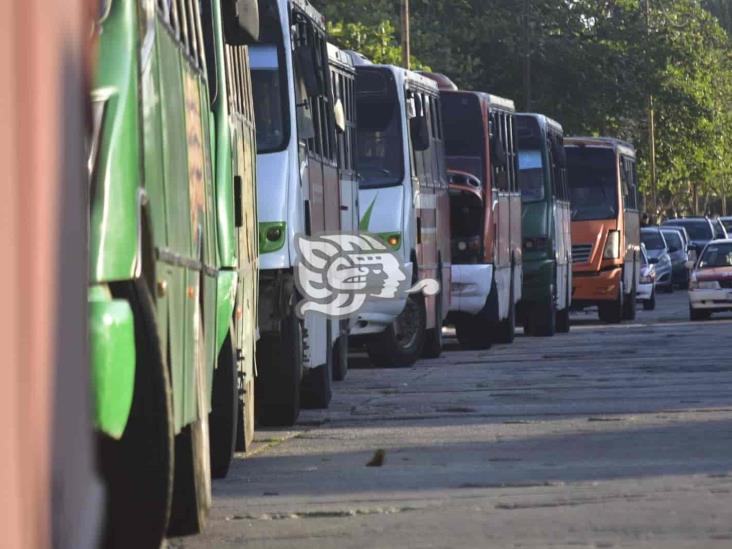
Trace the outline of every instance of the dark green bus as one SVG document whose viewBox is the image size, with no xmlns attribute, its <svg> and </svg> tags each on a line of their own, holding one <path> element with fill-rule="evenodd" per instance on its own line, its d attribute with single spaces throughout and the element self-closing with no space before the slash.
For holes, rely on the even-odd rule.
<svg viewBox="0 0 732 549">
<path fill-rule="evenodd" d="M 523 271 L 523 295 L 517 312 L 526 334 L 538 336 L 551 336 L 557 332 L 568 332 L 570 328 L 569 313 L 571 302 L 572 276 L 570 223 L 571 215 L 566 173 L 566 159 L 563 146 L 563 128 L 557 123 L 542 114 L 524 114 L 516 115 L 519 150 L 519 179 L 522 195 Z"/>
</svg>

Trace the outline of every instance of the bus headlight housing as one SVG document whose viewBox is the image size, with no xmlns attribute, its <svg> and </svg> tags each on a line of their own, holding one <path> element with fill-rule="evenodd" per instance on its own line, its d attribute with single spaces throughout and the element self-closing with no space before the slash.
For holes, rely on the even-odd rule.
<svg viewBox="0 0 732 549">
<path fill-rule="evenodd" d="M 620 232 L 616 230 L 610 230 L 608 234 L 604 251 L 603 258 L 606 259 L 618 259 L 620 256 Z"/>
</svg>

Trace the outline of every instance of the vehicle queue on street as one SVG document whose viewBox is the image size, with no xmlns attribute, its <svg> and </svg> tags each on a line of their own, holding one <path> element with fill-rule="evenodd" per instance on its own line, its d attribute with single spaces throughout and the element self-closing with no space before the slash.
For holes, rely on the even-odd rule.
<svg viewBox="0 0 732 549">
<path fill-rule="evenodd" d="M 725 270 L 732 254 L 730 241 L 700 242 L 703 222 L 712 241 L 718 228 L 706 219 L 673 222 L 641 234 L 635 149 L 629 143 L 607 137 L 564 137 L 563 126 L 543 114 L 517 113 L 512 100 L 484 92 L 459 89 L 447 76 L 379 64 L 329 43 L 324 18 L 305 0 L 106 0 L 97 20 L 100 48 L 92 94 L 94 123 L 90 140 L 90 322 L 93 388 L 101 470 L 107 494 L 106 547 L 158 547 L 165 536 L 200 532 L 211 504 L 211 478 L 226 477 L 235 451 L 248 451 L 256 425 L 291 426 L 302 408 L 328 408 L 335 382 L 347 377 L 349 350 L 364 350 L 376 367 L 409 367 L 419 359 L 440 357 L 444 326 L 453 326 L 461 347 L 479 349 L 513 341 L 517 323 L 531 336 L 549 336 L 570 331 L 570 309 L 597 307 L 602 321 L 613 323 L 635 319 L 637 300 L 652 309 L 657 284 L 688 283 L 693 291 L 716 292 L 732 283 Z M 347 292 L 375 276 L 403 278 L 389 299 L 370 299 L 348 314 L 331 315 L 301 305 L 313 287 L 333 294 L 332 279 L 301 281 L 297 270 L 306 262 L 330 268 L 338 257 L 359 274 L 338 287 Z M 707 293 L 692 301 L 692 318 L 707 317 L 718 297 Z M 695 245 L 700 260 L 690 277 L 688 252 Z"/>
</svg>

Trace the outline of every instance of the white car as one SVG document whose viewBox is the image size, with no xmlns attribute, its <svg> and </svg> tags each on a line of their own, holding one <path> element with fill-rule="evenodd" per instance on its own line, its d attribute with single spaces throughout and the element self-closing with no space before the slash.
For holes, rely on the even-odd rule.
<svg viewBox="0 0 732 549">
<path fill-rule="evenodd" d="M 645 245 L 641 243 L 641 262 L 640 278 L 636 296 L 637 301 L 642 302 L 644 310 L 654 310 L 656 303 L 656 278 L 655 265 L 650 264 Z"/>
<path fill-rule="evenodd" d="M 704 249 L 691 275 L 689 294 L 690 317 L 691 321 L 709 319 L 713 312 L 732 311 L 732 239 L 712 240 Z"/>
</svg>

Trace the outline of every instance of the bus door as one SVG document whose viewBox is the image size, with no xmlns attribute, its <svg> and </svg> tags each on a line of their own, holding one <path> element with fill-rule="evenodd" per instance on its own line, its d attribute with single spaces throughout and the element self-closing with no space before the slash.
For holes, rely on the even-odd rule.
<svg viewBox="0 0 732 549">
<path fill-rule="evenodd" d="M 522 293 L 522 226 L 522 198 L 518 182 L 518 143 L 514 116 L 512 112 L 503 114 L 504 122 L 504 139 L 507 161 L 506 165 L 509 194 L 509 213 L 510 217 L 509 226 L 509 266 L 514 266 L 513 279 L 513 290 L 514 304 L 520 300 Z"/>
<path fill-rule="evenodd" d="M 496 232 L 495 263 L 497 282 L 503 283 L 497 279 L 502 275 L 498 272 L 510 267 L 510 184 L 508 168 L 508 159 L 504 142 L 505 116 L 500 111 L 492 110 L 490 118 L 490 150 L 492 173 L 492 185 L 494 189 L 493 215 L 495 220 Z"/>
<path fill-rule="evenodd" d="M 558 298 L 557 307 L 561 310 L 569 306 L 571 298 L 571 241 L 570 230 L 571 216 L 569 200 L 569 194 L 566 177 L 566 163 L 562 136 L 558 134 L 549 132 L 547 136 L 546 146 L 548 152 L 552 191 L 552 199 L 553 225 L 552 230 L 556 253 L 557 267 L 557 290 L 556 294 Z"/>
<path fill-rule="evenodd" d="M 639 255 L 640 239 L 640 218 L 637 203 L 636 159 L 620 152 L 619 157 L 619 164 L 621 190 L 623 219 L 623 237 L 620 242 L 625 244 L 624 265 L 625 278 L 624 283 L 626 288 L 637 288 L 640 275 L 640 259 Z"/>
<path fill-rule="evenodd" d="M 334 109 L 335 114 L 337 154 L 339 172 L 338 176 L 340 188 L 340 230 L 346 232 L 356 232 L 359 224 L 358 199 L 358 183 L 355 166 L 356 143 L 355 72 L 347 72 L 331 67 L 331 81 L 333 89 Z"/>
<path fill-rule="evenodd" d="M 417 181 L 417 198 L 416 209 L 418 232 L 418 250 L 419 278 L 431 278 L 436 276 L 437 255 L 436 246 L 436 208 L 431 157 L 432 151 L 430 130 L 429 107 L 429 97 L 424 92 L 416 90 L 409 92 L 414 105 L 414 117 L 410 118 L 410 137 L 412 153 L 413 174 Z"/>
<path fill-rule="evenodd" d="M 295 95 L 297 126 L 301 164 L 305 160 L 307 180 L 302 183 L 307 190 L 305 210 L 307 233 L 312 235 L 326 231 L 325 171 L 323 166 L 329 159 L 328 154 L 330 146 L 328 131 L 330 121 L 325 96 L 327 92 L 327 70 L 326 41 L 322 30 L 316 27 L 308 17 L 293 7 L 292 14 L 293 42 L 293 60 L 295 76 Z"/>
</svg>

